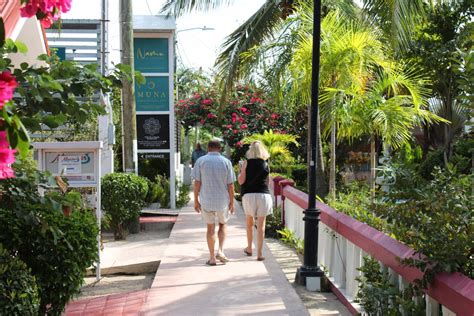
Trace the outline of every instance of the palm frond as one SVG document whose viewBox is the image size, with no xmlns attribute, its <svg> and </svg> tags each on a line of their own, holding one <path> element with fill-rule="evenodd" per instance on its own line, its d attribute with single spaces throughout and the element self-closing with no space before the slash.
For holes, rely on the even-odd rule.
<svg viewBox="0 0 474 316">
<path fill-rule="evenodd" d="M 159 13 L 178 17 L 184 14 L 189 13 L 193 11 L 207 11 L 232 4 L 235 0 L 166 0 Z"/>
<path fill-rule="evenodd" d="M 218 76 L 221 78 L 221 86 L 224 97 L 227 90 L 238 77 L 241 61 L 241 54 L 264 42 L 273 36 L 280 26 L 282 21 L 281 10 L 277 1 L 272 1 L 268 0 L 261 8 L 237 29 L 233 33 L 228 36 L 222 46 L 222 50 L 217 59 L 215 64 L 218 72 Z"/>
</svg>

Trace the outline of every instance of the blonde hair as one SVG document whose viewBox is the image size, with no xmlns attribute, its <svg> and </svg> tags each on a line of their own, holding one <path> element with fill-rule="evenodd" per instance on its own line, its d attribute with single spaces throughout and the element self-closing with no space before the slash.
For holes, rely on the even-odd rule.
<svg viewBox="0 0 474 316">
<path fill-rule="evenodd" d="M 266 160 L 270 158 L 270 156 L 267 150 L 263 144 L 259 141 L 255 141 L 250 144 L 250 147 L 246 154 L 247 159 L 261 159 Z"/>
</svg>

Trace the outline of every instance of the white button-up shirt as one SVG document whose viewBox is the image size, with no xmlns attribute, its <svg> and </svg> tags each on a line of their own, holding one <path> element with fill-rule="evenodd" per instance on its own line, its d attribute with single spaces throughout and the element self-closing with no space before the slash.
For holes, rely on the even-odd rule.
<svg viewBox="0 0 474 316">
<path fill-rule="evenodd" d="M 192 178 L 197 181 L 201 181 L 201 186 L 199 194 L 199 201 L 203 210 L 208 211 L 227 211 L 230 202 L 228 190 L 228 185 L 236 181 L 235 174 L 231 163 L 228 159 L 217 152 L 210 152 L 207 154 L 199 158 L 196 162 L 192 171 Z"/>
</svg>

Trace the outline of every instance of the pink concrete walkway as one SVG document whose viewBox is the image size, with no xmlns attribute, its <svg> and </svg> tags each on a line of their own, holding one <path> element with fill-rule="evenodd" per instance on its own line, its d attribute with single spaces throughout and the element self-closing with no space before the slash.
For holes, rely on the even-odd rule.
<svg viewBox="0 0 474 316">
<path fill-rule="evenodd" d="M 226 254 L 232 261 L 212 267 L 205 265 L 208 255 L 205 239 L 205 226 L 200 217 L 190 208 L 185 208 L 181 212 L 172 232 L 166 249 L 152 286 L 150 290 L 74 302 L 68 305 L 65 315 L 309 315 L 301 300 L 287 280 L 274 258 L 265 246 L 265 261 L 260 262 L 254 257 L 246 257 L 242 251 L 246 243 L 244 217 L 241 209 L 230 219 L 228 230 L 228 238 L 225 246 Z"/>
</svg>

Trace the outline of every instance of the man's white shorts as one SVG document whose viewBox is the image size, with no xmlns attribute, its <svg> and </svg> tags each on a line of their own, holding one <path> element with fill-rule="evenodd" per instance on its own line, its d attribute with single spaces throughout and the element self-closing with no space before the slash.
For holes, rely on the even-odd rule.
<svg viewBox="0 0 474 316">
<path fill-rule="evenodd" d="M 203 219 L 206 223 L 207 224 L 215 224 L 217 223 L 222 224 L 226 224 L 229 218 L 229 211 L 228 209 L 221 211 L 207 211 L 203 209 L 201 213 Z"/>
<path fill-rule="evenodd" d="M 243 196 L 242 200 L 242 204 L 245 214 L 249 216 L 256 217 L 265 217 L 272 213 L 273 202 L 270 194 L 262 193 L 248 193 Z"/>
</svg>

